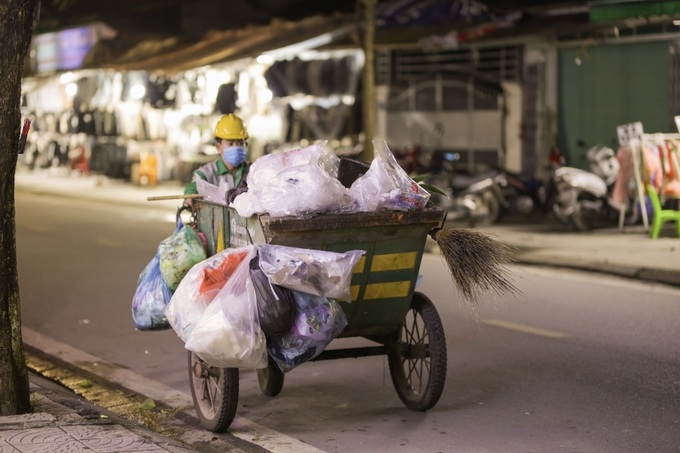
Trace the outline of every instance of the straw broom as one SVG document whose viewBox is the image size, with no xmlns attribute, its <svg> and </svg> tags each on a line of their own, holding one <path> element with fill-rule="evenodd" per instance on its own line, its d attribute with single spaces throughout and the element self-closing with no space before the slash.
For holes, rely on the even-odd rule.
<svg viewBox="0 0 680 453">
<path fill-rule="evenodd" d="M 498 295 L 508 295 L 521 293 L 510 280 L 508 265 L 514 264 L 513 254 L 514 248 L 497 241 L 483 233 L 466 229 L 456 228 L 436 228 L 429 234 L 437 242 L 443 258 L 447 264 L 451 276 L 458 290 L 467 302 L 475 306 L 480 296 L 491 291 Z"/>
</svg>

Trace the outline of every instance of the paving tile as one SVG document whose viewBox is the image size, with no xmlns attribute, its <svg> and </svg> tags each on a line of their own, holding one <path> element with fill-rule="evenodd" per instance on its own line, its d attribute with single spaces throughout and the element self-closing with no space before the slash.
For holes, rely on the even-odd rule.
<svg viewBox="0 0 680 453">
<path fill-rule="evenodd" d="M 69 441 L 74 439 L 67 433 L 58 427 L 47 427 L 40 429 L 22 429 L 16 430 L 0 431 L 0 439 L 4 440 L 9 444 L 18 448 L 23 445 L 40 444 L 61 443 Z"/>
<path fill-rule="evenodd" d="M 0 453 L 23 453 L 18 450 L 12 446 L 0 440 Z"/>
<path fill-rule="evenodd" d="M 74 440 L 64 442 L 47 444 L 31 444 L 21 445 L 17 451 L 20 453 L 94 453 L 92 449 Z"/>
<path fill-rule="evenodd" d="M 77 440 L 94 439 L 105 436 L 128 435 L 136 435 L 120 425 L 75 425 L 72 426 L 64 426 L 60 428 L 73 438 Z"/>
<path fill-rule="evenodd" d="M 76 439 L 96 452 L 101 453 L 149 452 L 160 452 L 165 450 L 154 443 L 138 435 L 123 427 L 111 425 L 109 426 L 65 426 L 61 428 L 75 439 Z"/>
<path fill-rule="evenodd" d="M 54 422 L 57 418 L 48 413 L 40 412 L 38 413 L 33 413 L 9 416 L 0 417 L 0 430 L 4 430 L 7 425 L 17 426 L 15 425 L 22 426 L 27 423 L 36 422 L 43 422 L 41 423 Z"/>
<path fill-rule="evenodd" d="M 61 429 L 54 427 L 47 427 L 38 429 L 26 429 L 6 431 L 0 431 L 0 453 L 93 453 L 92 449 L 74 439 Z"/>
<path fill-rule="evenodd" d="M 0 433 L 0 453 L 6 453 L 14 448 L 2 437 L 2 433 Z"/>
<path fill-rule="evenodd" d="M 171 453 L 194 453 L 197 451 L 191 448 L 177 445 L 176 445 L 164 445 L 165 450 Z"/>
</svg>

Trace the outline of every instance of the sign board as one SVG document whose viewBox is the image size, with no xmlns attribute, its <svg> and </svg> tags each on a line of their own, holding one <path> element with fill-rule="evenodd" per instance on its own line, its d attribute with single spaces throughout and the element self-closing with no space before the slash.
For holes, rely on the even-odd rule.
<svg viewBox="0 0 680 453">
<path fill-rule="evenodd" d="M 35 58 L 33 69 L 37 72 L 49 72 L 61 70 L 69 70 L 81 68 L 85 57 L 92 48 L 97 43 L 97 34 L 94 26 L 85 26 L 52 33 L 41 34 L 33 38 Z"/>
<path fill-rule="evenodd" d="M 617 134 L 620 147 L 629 147 L 630 141 L 636 139 L 641 140 L 644 132 L 643 130 L 643 126 L 641 122 L 635 122 L 622 125 L 617 127 Z"/>
</svg>

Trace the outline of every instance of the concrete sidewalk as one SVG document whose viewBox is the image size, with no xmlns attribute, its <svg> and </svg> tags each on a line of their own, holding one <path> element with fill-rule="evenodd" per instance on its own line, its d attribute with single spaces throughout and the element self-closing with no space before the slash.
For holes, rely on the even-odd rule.
<svg viewBox="0 0 680 453">
<path fill-rule="evenodd" d="M 625 226 L 621 232 L 616 225 L 596 229 L 589 232 L 573 232 L 566 227 L 549 222 L 541 223 L 506 225 L 502 224 L 482 229 L 503 242 L 516 248 L 517 252 L 515 258 L 520 264 L 560 267 L 610 274 L 618 276 L 680 287 L 680 238 L 674 236 L 675 224 L 666 224 L 659 239 L 652 240 L 643 225 Z"/>
<path fill-rule="evenodd" d="M 182 409 L 166 406 L 109 380 L 103 376 L 90 374 L 77 360 L 67 364 L 58 357 L 26 345 L 25 349 L 27 366 L 29 371 L 31 413 L 13 416 L 0 417 L 0 452 L 7 453 L 95 452 L 100 453 L 215 453 L 220 452 L 243 453 L 261 453 L 269 450 L 228 433 L 216 434 L 203 429 L 198 422 Z"/>
<path fill-rule="evenodd" d="M 32 413 L 15 416 L 0 417 L 0 451 L 10 453 L 49 452 L 152 453 L 187 453 L 199 451 L 166 436 L 160 435 L 138 423 L 134 423 L 89 402 L 37 374 L 30 373 L 30 384 Z"/>
</svg>

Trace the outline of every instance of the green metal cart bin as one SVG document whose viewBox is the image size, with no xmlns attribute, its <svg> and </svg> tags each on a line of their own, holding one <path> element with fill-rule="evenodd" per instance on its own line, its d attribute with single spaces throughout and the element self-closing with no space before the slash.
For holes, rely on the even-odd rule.
<svg viewBox="0 0 680 453">
<path fill-rule="evenodd" d="M 325 214 L 302 218 L 261 215 L 246 217 L 239 216 L 235 209 L 194 199 L 194 214 L 199 231 L 206 236 L 209 256 L 227 248 L 255 244 L 270 244 L 337 252 L 364 250 L 365 254 L 354 267 L 351 283 L 352 302 L 338 301 L 349 322 L 339 337 L 364 337 L 379 345 L 341 349 L 328 349 L 312 360 L 322 360 L 387 354 L 391 378 L 401 400 L 409 408 L 422 411 L 432 408 L 440 398 L 445 383 L 447 352 L 442 322 L 432 302 L 423 294 L 415 290 L 428 234 L 444 222 L 445 212 L 436 208 L 407 211 L 389 211 L 343 214 Z M 238 400 L 238 369 L 211 367 L 189 351 L 189 372 L 194 403 L 202 424 L 206 429 L 216 432 L 226 431 L 235 416 Z M 268 368 L 258 371 L 258 380 L 264 395 L 275 396 L 283 389 L 284 374 L 270 357 Z"/>
</svg>

